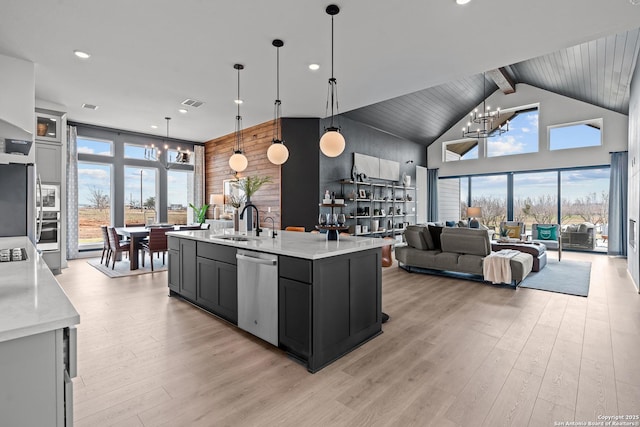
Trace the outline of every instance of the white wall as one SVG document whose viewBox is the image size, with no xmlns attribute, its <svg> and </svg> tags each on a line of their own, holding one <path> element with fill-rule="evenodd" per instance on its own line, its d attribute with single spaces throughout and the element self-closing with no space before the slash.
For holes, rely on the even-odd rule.
<svg viewBox="0 0 640 427">
<path fill-rule="evenodd" d="M 515 93 L 505 96 L 499 89 L 487 99 L 487 105 L 505 109 L 535 104 L 539 105 L 539 153 L 533 153 L 484 158 L 484 143 L 480 141 L 479 158 L 453 162 L 443 162 L 442 143 L 460 139 L 462 127 L 466 125 L 468 118 L 464 118 L 428 147 L 427 162 L 429 169 L 438 168 L 440 177 L 496 172 L 522 171 L 587 166 L 604 165 L 610 163 L 609 151 L 626 151 L 628 147 L 628 116 L 621 114 L 524 84 L 518 84 Z M 548 126 L 582 121 L 597 118 L 603 118 L 603 146 L 593 147 L 552 151 L 548 149 Z"/>
<path fill-rule="evenodd" d="M 2 55 L 0 55 L 0 118 L 33 134 L 35 127 L 35 67 L 33 63 L 26 61 Z"/>
<path fill-rule="evenodd" d="M 629 176 L 628 187 L 628 219 L 636 221 L 635 240 L 636 244 L 635 248 L 628 245 L 627 251 L 628 265 L 628 269 L 636 287 L 640 290 L 640 263 L 638 246 L 640 245 L 639 239 L 640 215 L 640 168 L 638 163 L 640 160 L 640 66 L 636 65 L 630 88 L 629 123 L 629 135 L 628 172 Z M 631 229 L 627 231 L 631 234 Z"/>
</svg>

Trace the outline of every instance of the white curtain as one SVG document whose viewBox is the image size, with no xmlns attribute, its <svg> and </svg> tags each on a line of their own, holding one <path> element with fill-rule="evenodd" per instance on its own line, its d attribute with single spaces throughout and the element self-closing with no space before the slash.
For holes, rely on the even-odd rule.
<svg viewBox="0 0 640 427">
<path fill-rule="evenodd" d="M 78 258 L 78 234 L 79 230 L 78 223 L 78 167 L 77 144 L 77 130 L 75 126 L 68 126 L 67 157 L 66 183 L 67 193 L 67 214 L 66 221 L 67 231 L 66 235 L 67 259 L 73 259 Z"/>
</svg>

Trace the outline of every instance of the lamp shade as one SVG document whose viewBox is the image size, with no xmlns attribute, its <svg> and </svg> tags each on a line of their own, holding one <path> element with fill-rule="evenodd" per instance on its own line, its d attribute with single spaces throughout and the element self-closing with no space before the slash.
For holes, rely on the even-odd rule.
<svg viewBox="0 0 640 427">
<path fill-rule="evenodd" d="M 211 194 L 210 197 L 210 205 L 220 205 L 224 204 L 224 195 L 222 194 Z"/>
<path fill-rule="evenodd" d="M 267 157 L 270 162 L 277 165 L 280 165 L 286 162 L 289 156 L 289 151 L 286 146 L 282 143 L 272 143 L 270 147 L 268 148 L 267 153 Z"/>
<path fill-rule="evenodd" d="M 241 151 L 237 151 L 229 158 L 229 164 L 230 168 L 237 172 L 241 172 L 245 170 L 248 165 L 248 161 L 246 157 Z"/>
<path fill-rule="evenodd" d="M 337 157 L 344 151 L 345 147 L 345 140 L 343 136 L 336 130 L 332 129 L 328 129 L 320 139 L 320 148 L 323 154 L 328 157 Z"/>
<path fill-rule="evenodd" d="M 467 217 L 471 217 L 475 218 L 482 217 L 481 207 L 468 207 L 467 210 Z"/>
</svg>

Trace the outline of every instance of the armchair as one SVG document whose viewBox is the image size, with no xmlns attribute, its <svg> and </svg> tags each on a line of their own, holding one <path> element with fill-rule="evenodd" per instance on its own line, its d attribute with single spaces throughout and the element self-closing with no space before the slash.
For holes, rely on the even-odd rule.
<svg viewBox="0 0 640 427">
<path fill-rule="evenodd" d="M 563 240 L 559 224 L 534 224 L 532 226 L 532 241 L 535 242 L 544 244 L 549 249 L 556 249 L 558 252 L 558 261 L 561 261 Z"/>
<path fill-rule="evenodd" d="M 595 228 L 594 224 L 586 222 L 579 224 L 572 224 L 567 226 L 562 232 L 562 237 L 565 248 L 568 248 L 582 250 L 594 250 L 596 242 L 595 235 Z"/>
</svg>

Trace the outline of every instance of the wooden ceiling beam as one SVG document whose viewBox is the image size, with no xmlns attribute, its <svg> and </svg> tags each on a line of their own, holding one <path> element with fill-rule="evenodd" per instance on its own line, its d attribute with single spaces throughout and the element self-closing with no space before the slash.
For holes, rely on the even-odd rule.
<svg viewBox="0 0 640 427">
<path fill-rule="evenodd" d="M 504 94 L 508 94 L 515 93 L 516 90 L 515 83 L 508 72 L 504 67 L 499 67 L 501 68 L 491 70 L 487 72 L 487 73 L 496 84 L 500 88 Z"/>
</svg>

